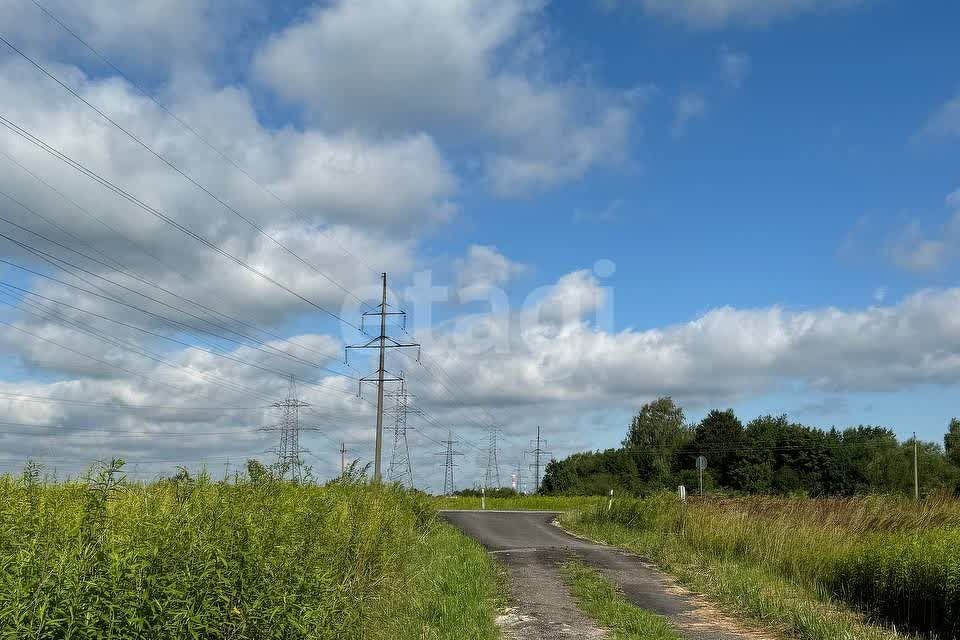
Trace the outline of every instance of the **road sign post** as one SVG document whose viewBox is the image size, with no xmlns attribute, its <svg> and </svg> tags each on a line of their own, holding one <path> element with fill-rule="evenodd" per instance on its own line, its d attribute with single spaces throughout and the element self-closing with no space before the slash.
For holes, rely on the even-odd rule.
<svg viewBox="0 0 960 640">
<path fill-rule="evenodd" d="M 699 480 L 699 494 L 702 498 L 704 493 L 703 484 L 703 472 L 707 465 L 707 460 L 705 456 L 699 455 L 696 459 L 696 466 L 698 470 Z"/>
</svg>

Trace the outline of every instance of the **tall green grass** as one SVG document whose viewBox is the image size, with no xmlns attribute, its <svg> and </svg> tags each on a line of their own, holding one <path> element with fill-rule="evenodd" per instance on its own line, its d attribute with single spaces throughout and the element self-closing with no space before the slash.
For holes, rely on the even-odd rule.
<svg viewBox="0 0 960 640">
<path fill-rule="evenodd" d="M 609 512 L 604 508 L 582 513 L 578 521 L 590 529 L 613 523 L 635 532 L 645 551 L 664 558 L 685 547 L 707 561 L 749 571 L 752 566 L 789 587 L 818 596 L 821 601 L 839 600 L 859 608 L 869 616 L 902 629 L 936 633 L 948 639 L 960 635 L 960 507 L 952 498 L 936 497 L 918 503 L 897 497 L 815 500 L 765 497 L 692 501 L 685 506 L 671 496 L 666 495 L 644 500 L 619 500 Z M 759 600 L 750 605 L 760 611 Z"/>
<path fill-rule="evenodd" d="M 498 592 L 496 573 L 484 551 L 438 520 L 428 498 L 395 488 L 344 481 L 322 486 L 301 486 L 268 480 L 221 483 L 180 473 L 177 478 L 148 485 L 126 484 L 118 467 L 102 469 L 87 481 L 44 485 L 29 473 L 20 478 L 0 477 L 0 639 L 147 638 L 301 639 L 340 638 L 388 639 L 497 638 L 493 617 Z"/>
<path fill-rule="evenodd" d="M 594 508 L 601 503 L 606 504 L 606 498 L 586 496 L 554 496 L 532 495 L 519 495 L 515 496 L 497 498 L 489 497 L 485 499 L 486 510 L 528 510 L 569 511 Z M 439 509 L 463 509 L 472 510 L 481 509 L 482 501 L 480 497 L 466 496 L 444 496 L 434 498 L 434 505 Z"/>
</svg>

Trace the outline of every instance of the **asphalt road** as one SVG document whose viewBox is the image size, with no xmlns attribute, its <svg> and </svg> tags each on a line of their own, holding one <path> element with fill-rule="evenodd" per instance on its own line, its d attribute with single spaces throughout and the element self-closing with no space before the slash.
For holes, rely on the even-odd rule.
<svg viewBox="0 0 960 640">
<path fill-rule="evenodd" d="M 507 638 L 519 640 L 550 640 L 572 638 L 599 638 L 605 635 L 578 611 L 560 575 L 560 567 L 569 560 L 576 559 L 601 571 L 606 578 L 618 586 L 628 600 L 645 609 L 667 617 L 681 635 L 690 640 L 766 640 L 762 634 L 746 630 L 718 612 L 701 599 L 680 588 L 672 579 L 638 556 L 610 547 L 596 544 L 574 537 L 553 524 L 559 513 L 553 512 L 466 511 L 443 511 L 443 517 L 479 542 L 508 569 L 511 583 L 511 609 L 502 621 Z"/>
</svg>

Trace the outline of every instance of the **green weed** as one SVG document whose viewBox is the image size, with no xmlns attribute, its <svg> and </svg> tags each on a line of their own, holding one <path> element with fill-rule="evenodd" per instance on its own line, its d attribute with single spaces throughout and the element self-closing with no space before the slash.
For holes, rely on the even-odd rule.
<svg viewBox="0 0 960 640">
<path fill-rule="evenodd" d="M 772 622 L 806 638 L 889 637 L 890 632 L 863 625 L 863 617 L 836 605 L 840 601 L 889 626 L 953 638 L 960 632 L 960 523 L 956 501 L 940 496 L 917 503 L 897 497 L 820 500 L 764 497 L 692 501 L 685 506 L 668 494 L 649 499 L 616 501 L 610 512 L 601 507 L 567 520 L 581 533 L 626 545 L 653 558 L 695 587 L 758 619 Z"/>
<path fill-rule="evenodd" d="M 629 603 L 599 572 L 576 561 L 565 563 L 562 569 L 563 578 L 570 588 L 579 607 L 584 613 L 604 627 L 610 629 L 614 640 L 680 640 L 680 636 L 673 630 L 666 619 Z"/>
<path fill-rule="evenodd" d="M 493 621 L 498 595 L 496 571 L 481 548 L 438 520 L 428 498 L 390 486 L 369 486 L 349 478 L 323 486 L 302 486 L 278 481 L 268 473 L 231 483 L 215 482 L 203 474 L 193 477 L 183 469 L 168 480 L 146 485 L 126 483 L 119 459 L 92 470 L 84 481 L 44 485 L 32 470 L 22 478 L 0 477 L 0 639 L 175 639 L 274 640 L 345 638 L 394 640 L 491 639 L 498 637 Z"/>
</svg>

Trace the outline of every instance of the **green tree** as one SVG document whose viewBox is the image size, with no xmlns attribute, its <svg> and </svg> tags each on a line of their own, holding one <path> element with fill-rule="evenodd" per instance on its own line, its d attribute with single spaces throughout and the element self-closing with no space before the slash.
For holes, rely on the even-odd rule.
<svg viewBox="0 0 960 640">
<path fill-rule="evenodd" d="M 540 489 L 541 493 L 549 494 L 582 495 L 604 495 L 611 489 L 615 489 L 618 494 L 626 493 L 633 494 L 641 493 L 647 488 L 636 466 L 636 459 L 628 451 L 621 449 L 609 449 L 604 451 L 575 453 L 562 460 L 551 460 L 546 466 Z"/>
<path fill-rule="evenodd" d="M 894 448 L 884 450 L 869 463 L 866 470 L 870 480 L 872 490 L 910 494 L 914 491 L 914 447 L 912 438 Z M 937 443 L 919 442 L 917 452 L 920 486 L 921 492 L 926 493 L 933 490 L 944 490 L 953 491 L 960 480 L 960 470 L 948 461 L 942 450 Z"/>
<path fill-rule="evenodd" d="M 633 418 L 622 446 L 632 452 L 635 458 L 638 471 L 646 482 L 652 485 L 668 486 L 670 482 L 671 461 L 677 449 L 690 439 L 690 431 L 686 425 L 683 409 L 676 404 L 671 397 L 665 396 L 643 405 L 637 415 Z"/>
<path fill-rule="evenodd" d="M 744 437 L 744 427 L 731 408 L 722 411 L 714 409 L 694 428 L 693 437 L 686 449 L 688 455 L 683 457 L 690 459 L 699 454 L 705 455 L 717 481 L 721 486 L 730 487 L 734 485 L 734 480 L 731 476 L 731 472 L 745 444 Z"/>
<path fill-rule="evenodd" d="M 955 465 L 960 466 L 960 421 L 955 417 L 950 421 L 947 433 L 944 438 L 946 454 L 950 461 Z"/>
<path fill-rule="evenodd" d="M 270 471 L 259 461 L 255 459 L 248 459 L 247 464 L 247 471 L 249 478 L 252 483 L 257 484 L 270 480 Z"/>
</svg>

